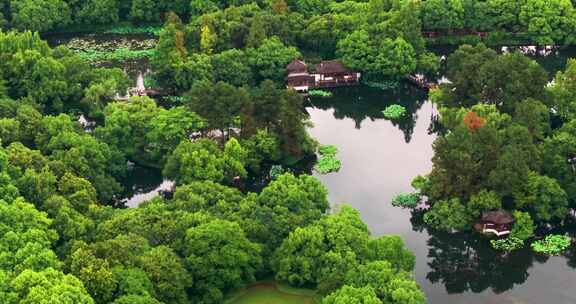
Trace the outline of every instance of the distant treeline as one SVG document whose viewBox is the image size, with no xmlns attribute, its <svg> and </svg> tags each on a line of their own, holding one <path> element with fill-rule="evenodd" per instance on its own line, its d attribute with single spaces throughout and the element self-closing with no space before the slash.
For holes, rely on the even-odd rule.
<svg viewBox="0 0 576 304">
<path fill-rule="evenodd" d="M 360 0 L 353 1 L 319 0 L 135 0 L 0 0 L 0 26 L 15 28 L 20 30 L 47 31 L 81 25 L 108 25 L 124 21 L 136 23 L 157 23 L 164 20 L 167 12 L 174 12 L 185 20 L 193 20 L 206 13 L 211 13 L 231 7 L 254 5 L 264 10 L 276 12 L 288 12 L 295 15 L 287 22 L 293 30 L 302 30 L 302 39 L 313 37 L 307 33 L 322 30 L 328 30 L 321 38 L 326 35 L 339 36 L 342 30 L 346 31 L 358 29 L 358 25 L 370 15 L 386 15 L 390 20 L 399 7 L 414 3 L 415 13 L 420 21 L 422 30 L 448 33 L 464 29 L 475 31 L 497 33 L 493 39 L 501 39 L 508 34 L 513 33 L 520 36 L 525 41 L 541 44 L 573 44 L 576 38 L 576 17 L 573 0 L 534 0 L 518 1 L 496 0 Z M 371 14 L 365 14 L 367 9 Z"/>
</svg>

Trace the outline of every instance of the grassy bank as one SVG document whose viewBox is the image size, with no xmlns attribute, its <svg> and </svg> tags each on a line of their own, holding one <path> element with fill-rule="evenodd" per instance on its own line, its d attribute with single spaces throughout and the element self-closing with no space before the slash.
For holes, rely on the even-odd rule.
<svg viewBox="0 0 576 304">
<path fill-rule="evenodd" d="M 224 303 L 227 304 L 315 304 L 320 303 L 321 298 L 314 290 L 294 288 L 272 281 L 262 281 L 232 293 Z"/>
</svg>

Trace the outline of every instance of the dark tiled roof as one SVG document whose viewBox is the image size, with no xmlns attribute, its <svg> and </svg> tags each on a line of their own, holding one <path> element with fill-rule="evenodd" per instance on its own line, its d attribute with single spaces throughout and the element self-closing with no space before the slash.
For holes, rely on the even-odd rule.
<svg viewBox="0 0 576 304">
<path fill-rule="evenodd" d="M 482 217 L 482 221 L 487 222 L 491 222 L 497 224 L 509 224 L 515 221 L 511 213 L 507 211 L 503 210 L 498 210 L 496 211 L 489 211 L 483 212 Z"/>
<path fill-rule="evenodd" d="M 305 62 L 302 61 L 297 59 L 294 59 L 287 67 L 288 72 L 291 73 L 298 73 L 307 72 L 308 67 Z"/>
<path fill-rule="evenodd" d="M 322 74 L 343 73 L 351 72 L 350 70 L 345 67 L 343 63 L 339 60 L 334 60 L 330 61 L 324 61 L 316 65 L 315 68 L 316 73 Z"/>
</svg>

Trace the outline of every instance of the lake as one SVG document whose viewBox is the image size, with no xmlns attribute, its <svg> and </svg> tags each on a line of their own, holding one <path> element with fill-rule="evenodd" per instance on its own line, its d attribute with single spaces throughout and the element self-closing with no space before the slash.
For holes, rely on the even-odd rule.
<svg viewBox="0 0 576 304">
<path fill-rule="evenodd" d="M 314 127 L 310 129 L 311 135 L 323 144 L 332 144 L 338 146 L 342 169 L 336 174 L 316 175 L 328 189 L 330 200 L 335 208 L 341 204 L 348 204 L 358 209 L 374 235 L 399 234 L 416 256 L 415 276 L 431 304 L 459 303 L 466 304 L 512 303 L 516 304 L 525 303 L 537 304 L 548 303 L 561 304 L 576 303 L 576 291 L 571 288 L 576 285 L 576 250 L 572 249 L 566 256 L 548 258 L 534 255 L 528 248 L 508 255 L 499 254 L 490 247 L 488 239 L 477 234 L 465 233 L 452 234 L 427 231 L 418 214 L 412 214 L 409 210 L 393 207 L 390 202 L 394 196 L 400 193 L 413 191 L 410 185 L 412 178 L 420 174 L 426 174 L 431 170 L 433 153 L 432 146 L 435 136 L 431 131 L 437 111 L 427 99 L 426 94 L 410 86 L 403 86 L 393 91 L 382 91 L 365 87 L 345 88 L 334 90 L 334 97 L 325 99 L 312 99 L 308 111 Z M 393 103 L 403 104 L 410 114 L 398 123 L 385 120 L 381 111 Z"/>
</svg>

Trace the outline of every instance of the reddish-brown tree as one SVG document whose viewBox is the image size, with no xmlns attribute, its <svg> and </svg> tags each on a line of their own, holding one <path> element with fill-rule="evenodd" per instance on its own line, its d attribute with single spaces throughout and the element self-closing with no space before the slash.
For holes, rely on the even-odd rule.
<svg viewBox="0 0 576 304">
<path fill-rule="evenodd" d="M 475 132 L 477 129 L 482 128 L 485 124 L 485 119 L 479 116 L 475 113 L 475 112 L 471 111 L 465 115 L 464 119 L 464 123 L 468 128 L 471 132 Z"/>
</svg>

